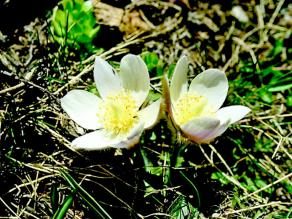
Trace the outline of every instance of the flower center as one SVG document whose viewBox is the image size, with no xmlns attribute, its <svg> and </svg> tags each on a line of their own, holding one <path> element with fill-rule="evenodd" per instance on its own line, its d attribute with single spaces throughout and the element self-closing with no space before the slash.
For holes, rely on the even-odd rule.
<svg viewBox="0 0 292 219">
<path fill-rule="evenodd" d="M 123 134 L 127 133 L 133 126 L 138 120 L 138 109 L 137 104 L 131 93 L 127 90 L 123 90 L 117 93 L 108 95 L 99 107 L 98 119 L 103 125 L 104 129 L 116 135 Z"/>
<path fill-rule="evenodd" d="M 214 116 L 214 112 L 212 111 L 208 105 L 208 101 L 205 97 L 198 95 L 194 93 L 186 93 L 182 95 L 181 95 L 177 101 L 174 106 L 174 114 L 175 120 L 177 124 L 182 125 L 188 122 L 196 117 L 205 116 Z"/>
</svg>

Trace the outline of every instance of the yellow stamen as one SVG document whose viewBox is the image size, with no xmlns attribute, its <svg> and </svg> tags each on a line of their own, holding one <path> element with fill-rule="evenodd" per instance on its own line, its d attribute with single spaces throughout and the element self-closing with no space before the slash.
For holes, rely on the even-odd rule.
<svg viewBox="0 0 292 219">
<path fill-rule="evenodd" d="M 137 104 L 131 93 L 127 90 L 123 90 L 118 93 L 108 95 L 104 100 L 102 104 L 100 104 L 99 109 L 98 117 L 99 121 L 103 124 L 104 129 L 116 135 L 123 134 L 127 133 L 133 126 L 138 120 L 138 109 Z"/>
<path fill-rule="evenodd" d="M 214 114 L 208 105 L 208 102 L 206 98 L 202 96 L 198 95 L 194 93 L 184 93 L 186 94 L 181 95 L 175 104 L 174 108 L 174 112 L 175 120 L 177 124 L 182 125 L 188 122 L 196 117 L 203 116 L 213 116 Z"/>
</svg>

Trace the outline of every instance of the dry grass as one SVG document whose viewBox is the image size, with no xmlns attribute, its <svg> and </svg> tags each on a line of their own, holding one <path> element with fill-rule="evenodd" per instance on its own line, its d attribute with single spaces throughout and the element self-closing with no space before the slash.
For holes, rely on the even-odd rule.
<svg viewBox="0 0 292 219">
<path fill-rule="evenodd" d="M 187 54 L 191 60 L 192 77 L 203 70 L 212 67 L 220 68 L 226 72 L 230 81 L 230 94 L 226 104 L 244 104 L 252 109 L 252 114 L 233 127 L 224 135 L 211 144 L 199 146 L 189 145 L 183 167 L 177 168 L 168 165 L 166 157 L 160 165 L 165 175 L 169 169 L 182 170 L 191 176 L 198 175 L 191 179 L 202 195 L 199 218 L 209 217 L 218 218 L 292 218 L 291 175 L 291 144 L 292 140 L 291 107 L 288 102 L 288 96 L 291 96 L 291 88 L 270 92 L 266 90 L 283 84 L 274 85 L 271 79 L 279 71 L 286 75 L 285 80 L 291 83 L 291 49 L 288 44 L 291 33 L 291 22 L 284 17 L 292 11 L 286 0 L 261 2 L 238 2 L 245 10 L 250 19 L 249 23 L 240 23 L 229 13 L 233 5 L 238 3 L 211 4 L 199 2 L 190 5 L 190 9 L 181 1 L 175 3 L 144 0 L 127 6 L 129 11 L 134 10 L 140 12 L 141 20 L 148 24 L 150 30 L 141 30 L 125 35 L 123 40 L 115 46 L 99 54 L 104 58 L 115 61 L 127 53 L 144 53 L 150 51 L 157 54 L 165 70 L 176 62 L 182 53 Z M 158 134 L 155 140 L 149 140 L 153 132 L 146 132 L 141 144 L 129 151 L 117 151 L 113 150 L 89 153 L 75 151 L 70 145 L 70 141 L 85 132 L 66 116 L 60 107 L 59 99 L 71 88 L 89 89 L 93 87 L 92 71 L 95 54 L 81 61 L 77 56 L 60 51 L 49 39 L 45 22 L 37 20 L 24 28 L 21 35 L 12 40 L 6 38 L 0 48 L 0 129 L 1 133 L 0 162 L 1 185 L 0 192 L 0 218 L 38 218 L 49 218 L 52 214 L 52 190 L 57 187 L 59 205 L 73 190 L 63 178 L 60 171 L 65 169 L 109 212 L 118 212 L 119 216 L 138 218 L 169 218 L 174 217 L 171 210 L 177 197 L 194 197 L 195 192 L 180 181 L 172 186 L 162 186 L 163 177 L 154 177 L 145 172 L 139 153 L 139 146 L 156 159 L 171 147 L 170 135 L 164 120 L 153 130 Z M 67 214 L 67 218 L 94 218 L 91 210 L 80 197 L 76 197 L 72 206 Z M 161 89 L 160 77 L 151 72 L 153 87 L 158 94 Z M 154 184 L 151 193 L 147 193 L 145 182 Z M 280 51 L 274 52 L 278 41 L 284 43 Z M 264 69 L 272 68 L 269 75 L 265 76 Z M 195 198 L 190 198 L 190 203 L 196 203 Z M 157 17 L 152 11 L 162 15 Z M 214 180 L 215 172 L 218 177 Z"/>
</svg>

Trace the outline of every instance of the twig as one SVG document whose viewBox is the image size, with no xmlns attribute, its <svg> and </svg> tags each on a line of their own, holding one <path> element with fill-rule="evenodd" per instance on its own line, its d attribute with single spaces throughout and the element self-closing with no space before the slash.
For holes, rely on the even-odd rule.
<svg viewBox="0 0 292 219">
<path fill-rule="evenodd" d="M 242 189 L 245 193 L 247 193 L 247 189 L 246 189 L 242 186 L 241 185 L 237 180 L 229 176 L 220 170 L 214 163 L 206 153 L 201 145 L 199 145 L 199 147 L 201 150 L 206 159 L 210 162 L 210 164 L 223 174 L 226 179 L 227 179 L 235 185 Z"/>
<path fill-rule="evenodd" d="M 0 95 L 3 94 L 8 93 L 6 92 L 10 92 L 18 89 L 24 86 L 25 84 L 22 82 L 14 86 L 4 89 L 0 91 Z"/>
<path fill-rule="evenodd" d="M 247 208 L 237 210 L 230 212 L 223 213 L 224 217 L 225 216 L 233 214 L 237 214 L 243 212 L 252 210 L 265 207 L 275 205 L 281 204 L 292 205 L 292 203 L 286 202 L 285 203 L 280 201 L 276 201 L 272 202 L 265 204 L 254 206 Z"/>
<path fill-rule="evenodd" d="M 234 176 L 234 175 L 231 169 L 223 158 L 220 154 L 221 153 L 217 153 L 219 152 L 214 148 L 216 147 L 214 147 L 210 144 L 207 145 L 212 149 L 212 150 L 218 157 L 225 166 L 229 173 L 233 176 Z"/>
<path fill-rule="evenodd" d="M 283 140 L 283 137 L 281 137 L 279 142 L 278 143 L 276 148 L 272 156 L 272 160 L 276 154 L 277 153 L 279 149 L 282 144 Z"/>
<path fill-rule="evenodd" d="M 249 194 L 250 195 L 243 196 L 245 197 L 240 198 L 240 200 L 243 200 L 262 191 L 271 187 L 284 180 L 287 179 L 292 176 L 292 173 L 289 174 L 269 184 L 254 192 Z"/>
<path fill-rule="evenodd" d="M 17 185 L 13 188 L 8 191 L 7 193 L 10 193 L 17 189 L 21 188 L 22 187 L 29 186 L 27 185 L 32 185 L 34 183 L 38 183 L 43 180 L 49 178 L 57 176 L 54 174 L 51 175 L 46 175 L 42 177 L 40 177 L 34 180 L 32 180 L 26 183 L 20 184 L 22 185 Z"/>
<path fill-rule="evenodd" d="M 10 207 L 0 196 L 0 200 L 12 214 L 15 215 L 16 218 L 20 218 Z"/>
<path fill-rule="evenodd" d="M 82 157 L 85 157 L 82 154 L 77 151 L 70 145 L 70 141 L 69 141 L 61 135 L 55 131 L 50 128 L 46 125 L 42 123 L 39 123 L 40 127 L 41 127 L 47 130 L 55 137 L 61 142 L 70 150 L 74 152 Z"/>
</svg>

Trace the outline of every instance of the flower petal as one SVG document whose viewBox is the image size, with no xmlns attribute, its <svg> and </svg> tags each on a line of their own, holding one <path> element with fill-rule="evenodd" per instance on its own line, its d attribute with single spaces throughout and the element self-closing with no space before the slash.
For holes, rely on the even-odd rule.
<svg viewBox="0 0 292 219">
<path fill-rule="evenodd" d="M 120 139 L 118 139 L 115 135 L 114 137 L 107 133 L 106 131 L 102 130 L 98 130 L 84 135 L 75 139 L 72 143 L 72 146 L 77 149 L 88 150 L 101 150 L 110 147 L 115 144 L 119 143 Z"/>
<path fill-rule="evenodd" d="M 101 58 L 100 57 L 96 57 L 95 61 L 94 70 L 94 79 L 96 84 L 97 90 L 98 90 L 101 97 L 104 98 L 110 93 L 112 93 L 118 91 L 122 89 L 122 87 L 120 79 L 115 73 L 113 69 L 110 64 Z"/>
<path fill-rule="evenodd" d="M 203 139 L 202 143 L 208 143 L 210 142 L 217 137 L 221 135 L 226 131 L 230 124 L 230 119 L 226 119 L 228 120 L 224 120 L 220 121 L 220 125 L 211 132 L 210 131 L 209 135 L 205 136 L 204 141 Z"/>
<path fill-rule="evenodd" d="M 195 77 L 191 83 L 190 86 L 189 90 L 205 97 L 208 99 L 208 103 L 211 108 L 216 112 L 222 105 L 225 99 L 226 99 L 228 88 L 228 81 L 226 76 L 225 73 L 217 69 L 208 69 Z"/>
<path fill-rule="evenodd" d="M 143 130 L 143 123 L 139 123 L 128 133 L 125 135 L 114 135 L 104 130 L 99 130 L 89 133 L 77 138 L 72 142 L 72 146 L 77 149 L 88 150 L 100 150 L 105 149 L 110 147 L 119 148 L 129 148 L 133 146 L 138 143 Z"/>
<path fill-rule="evenodd" d="M 243 118 L 246 114 L 250 112 L 250 109 L 247 107 L 239 105 L 233 105 L 235 106 L 230 106 L 219 109 L 216 114 L 217 114 L 217 118 L 220 119 L 220 125 L 212 132 L 207 136 L 205 141 L 209 142 L 213 139 L 221 135 L 226 131 L 230 124 L 234 123 L 238 121 Z"/>
<path fill-rule="evenodd" d="M 148 129 L 153 127 L 156 123 L 158 119 L 159 113 L 160 112 L 161 98 L 160 99 L 154 102 L 148 106 L 139 111 L 139 116 L 140 120 L 144 123 L 144 129 Z"/>
<path fill-rule="evenodd" d="M 120 66 L 120 77 L 122 81 L 123 87 L 128 90 L 133 91 L 134 98 L 136 99 L 138 107 L 140 107 L 145 100 L 148 95 L 150 87 L 150 80 L 147 67 L 146 65 L 140 56 L 137 56 L 132 54 L 128 54 L 122 58 Z"/>
<path fill-rule="evenodd" d="M 199 143 L 204 142 L 205 138 L 214 130 L 219 126 L 220 122 L 218 119 L 210 117 L 201 117 L 192 120 L 189 122 L 181 126 L 182 132 L 193 141 Z"/>
<path fill-rule="evenodd" d="M 232 106 L 224 107 L 218 110 L 216 114 L 217 114 L 217 116 L 221 121 L 224 118 L 230 119 L 230 124 L 234 123 L 238 121 L 244 117 L 251 111 L 248 107 L 240 105 L 234 105 Z"/>
<path fill-rule="evenodd" d="M 143 131 L 144 126 L 143 122 L 140 122 L 133 127 L 128 134 L 122 137 L 119 142 L 113 145 L 112 146 L 112 147 L 119 148 L 128 148 L 128 149 L 132 147 L 138 143 L 140 139 L 140 137 Z"/>
<path fill-rule="evenodd" d="M 72 90 L 66 94 L 61 100 L 61 105 L 64 110 L 69 116 L 72 120 L 73 120 L 79 125 L 86 129 L 97 129 L 101 127 L 101 124 L 98 123 L 97 112 L 98 114 L 98 107 L 101 101 L 101 99 L 95 95 L 89 92 L 81 90 Z"/>
<path fill-rule="evenodd" d="M 188 60 L 186 56 L 182 56 L 177 63 L 171 80 L 170 89 L 170 96 L 172 101 L 176 101 L 182 93 L 186 92 L 187 90 L 188 84 L 187 80 L 188 66 Z"/>
</svg>

